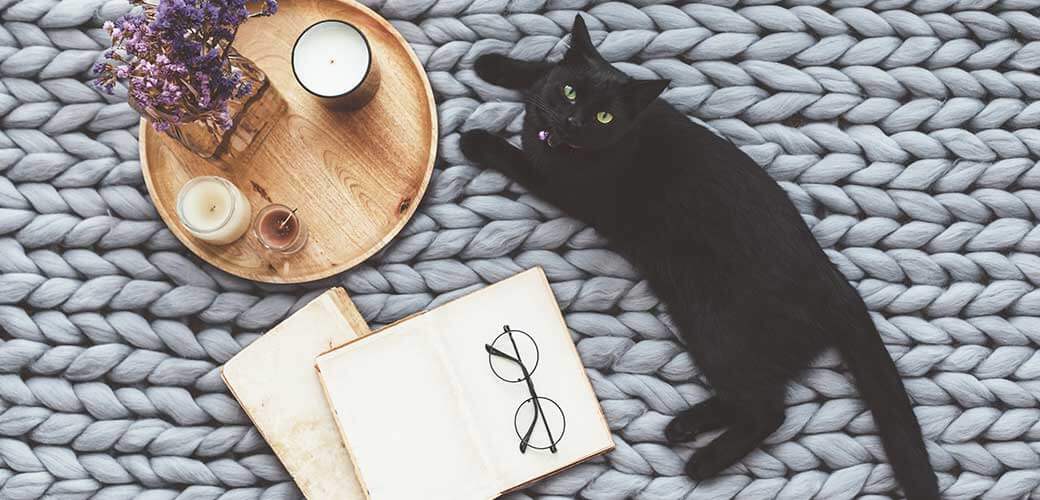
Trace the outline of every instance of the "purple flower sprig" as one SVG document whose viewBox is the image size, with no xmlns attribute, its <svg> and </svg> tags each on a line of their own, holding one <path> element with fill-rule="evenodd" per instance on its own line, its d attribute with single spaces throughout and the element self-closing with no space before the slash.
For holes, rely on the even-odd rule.
<svg viewBox="0 0 1040 500">
<path fill-rule="evenodd" d="M 277 0 L 263 0 L 258 10 L 251 10 L 249 0 L 159 0 L 158 5 L 142 0 L 133 0 L 144 7 L 141 11 L 126 15 L 114 22 L 106 22 L 103 27 L 111 37 L 113 46 L 103 54 L 106 60 L 95 65 L 97 87 L 111 94 L 118 81 L 125 81 L 128 89 L 128 98 L 137 110 L 148 116 L 157 130 L 165 131 L 175 124 L 201 120 L 220 131 L 231 126 L 227 101 L 252 93 L 251 85 L 229 61 L 230 48 L 241 24 L 252 17 L 273 15 L 277 10 Z"/>
</svg>

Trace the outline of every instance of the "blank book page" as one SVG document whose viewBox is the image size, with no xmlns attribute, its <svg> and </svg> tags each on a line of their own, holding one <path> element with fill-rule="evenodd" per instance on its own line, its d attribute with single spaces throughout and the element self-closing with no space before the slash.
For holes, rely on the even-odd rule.
<svg viewBox="0 0 1040 500">
<path fill-rule="evenodd" d="M 459 498 L 493 498 L 497 492 L 472 439 L 472 427 L 464 424 L 460 397 L 441 357 L 436 336 L 431 334 L 428 318 L 422 315 L 373 334 L 346 347 L 320 356 L 317 363 L 326 394 L 355 463 L 362 486 L 372 500 L 386 500 L 412 498 L 455 500 Z"/>
</svg>

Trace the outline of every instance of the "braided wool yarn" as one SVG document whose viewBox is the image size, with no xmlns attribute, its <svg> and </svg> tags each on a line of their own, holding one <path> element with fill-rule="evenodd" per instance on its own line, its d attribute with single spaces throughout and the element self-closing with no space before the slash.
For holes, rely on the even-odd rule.
<svg viewBox="0 0 1040 500">
<path fill-rule="evenodd" d="M 523 117 L 517 94 L 479 81 L 471 67 L 477 56 L 494 51 L 532 60 L 558 57 L 576 11 L 584 12 L 601 53 L 634 76 L 672 79 L 663 97 L 739 145 L 785 188 L 831 259 L 859 289 L 907 384 L 945 495 L 950 498 L 1040 498 L 1040 171 L 1040 18 L 1040 0 L 707 0 L 702 2 L 557 0 L 365 0 L 404 33 L 429 73 L 439 104 L 441 158 L 421 209 L 390 246 L 365 264 L 335 279 L 300 287 L 269 286 L 241 280 L 200 263 L 164 228 L 146 194 L 139 166 L 135 116 L 122 95 L 103 96 L 88 86 L 90 68 L 109 41 L 99 25 L 128 11 L 126 0 L 0 0 L 0 498 L 274 499 L 299 497 L 299 491 L 221 382 L 218 367 L 249 342 L 331 284 L 345 286 L 372 325 L 386 324 L 536 265 L 546 269 L 614 434 L 617 451 L 534 485 L 513 498 L 639 499 L 644 500 L 886 497 L 897 492 L 874 426 L 836 354 L 824 355 L 791 387 L 786 422 L 762 447 L 719 478 L 695 484 L 681 473 L 692 447 L 664 445 L 663 428 L 673 414 L 710 394 L 658 302 L 636 271 L 593 231 L 519 189 L 502 175 L 471 166 L 458 150 L 459 131 L 478 128 L 516 135 Z"/>
</svg>

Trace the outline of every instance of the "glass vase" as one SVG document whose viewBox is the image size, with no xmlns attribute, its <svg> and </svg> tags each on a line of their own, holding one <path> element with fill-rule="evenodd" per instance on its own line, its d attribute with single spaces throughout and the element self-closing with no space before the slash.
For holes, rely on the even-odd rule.
<svg viewBox="0 0 1040 500">
<path fill-rule="evenodd" d="M 228 101 L 228 110 L 232 126 L 223 130 L 210 120 L 202 119 L 173 124 L 165 133 L 201 157 L 214 160 L 243 159 L 248 156 L 253 147 L 263 139 L 287 108 L 286 102 L 263 71 L 251 60 L 231 48 L 228 53 L 228 64 L 242 74 L 242 80 L 250 84 L 250 92 L 238 98 L 233 98 Z"/>
</svg>

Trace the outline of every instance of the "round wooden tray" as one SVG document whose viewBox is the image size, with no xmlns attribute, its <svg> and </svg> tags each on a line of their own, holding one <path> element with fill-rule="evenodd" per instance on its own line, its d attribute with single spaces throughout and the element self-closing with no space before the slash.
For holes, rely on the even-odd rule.
<svg viewBox="0 0 1040 500">
<path fill-rule="evenodd" d="M 288 104 L 288 111 L 243 161 L 205 161 L 143 120 L 140 129 L 140 156 L 147 187 L 158 212 L 170 229 L 190 250 L 211 264 L 236 276 L 269 283 L 296 283 L 325 278 L 348 269 L 375 253 L 400 231 L 416 209 L 428 183 L 436 156 L 437 138 L 436 105 L 424 69 L 401 35 L 386 20 L 351 0 L 296 0 L 280 2 L 279 11 L 274 17 L 253 19 L 242 25 L 234 46 L 263 70 Z M 270 255 L 261 248 L 251 232 L 230 246 L 212 246 L 192 237 L 179 222 L 176 212 L 176 195 L 185 182 L 198 175 L 220 175 L 234 182 L 250 200 L 254 213 L 272 201 L 298 208 L 299 217 L 309 229 L 309 241 L 303 250 L 287 257 Z M 339 111 L 326 107 L 297 83 L 291 70 L 291 50 L 298 35 L 316 21 L 332 18 L 348 21 L 365 32 L 381 72 L 381 85 L 373 101 L 359 111 Z"/>
</svg>

